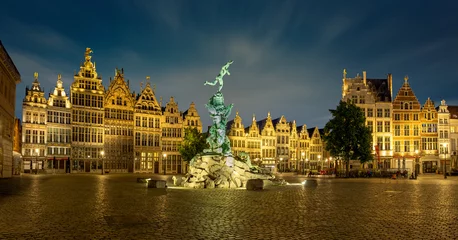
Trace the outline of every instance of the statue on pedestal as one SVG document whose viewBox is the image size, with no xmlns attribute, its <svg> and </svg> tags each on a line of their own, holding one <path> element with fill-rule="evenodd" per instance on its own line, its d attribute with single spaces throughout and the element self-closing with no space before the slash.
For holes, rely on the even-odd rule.
<svg viewBox="0 0 458 240">
<path fill-rule="evenodd" d="M 229 66 L 234 62 L 229 60 L 222 68 L 219 74 L 214 82 L 205 82 L 204 86 L 205 85 L 209 85 L 213 86 L 219 83 L 219 88 L 218 92 L 213 95 L 209 100 L 209 102 L 205 105 L 209 112 L 210 116 L 212 119 L 212 125 L 209 131 L 209 137 L 207 138 L 207 142 L 211 148 L 204 150 L 205 153 L 216 153 L 221 154 L 225 156 L 232 156 L 230 142 L 226 134 L 226 127 L 228 120 L 230 114 L 233 107 L 233 103 L 227 106 L 224 105 L 224 97 L 221 91 L 223 84 L 223 78 L 225 74 L 230 75 L 228 70 Z"/>
</svg>

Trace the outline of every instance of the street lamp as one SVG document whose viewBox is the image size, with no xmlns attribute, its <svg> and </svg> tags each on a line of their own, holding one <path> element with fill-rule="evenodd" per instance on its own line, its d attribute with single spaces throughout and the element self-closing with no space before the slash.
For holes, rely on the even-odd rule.
<svg viewBox="0 0 458 240">
<path fill-rule="evenodd" d="M 419 149 L 415 150 L 415 155 L 416 153 L 415 158 L 415 179 L 417 179 L 419 165 L 418 167 L 418 156 L 419 150 L 417 150 Z"/>
<path fill-rule="evenodd" d="M 102 175 L 104 175 L 104 153 L 103 149 L 100 153 L 102 157 Z"/>
<path fill-rule="evenodd" d="M 448 144 L 447 143 L 443 143 L 442 145 L 444 149 L 444 163 L 443 167 L 444 175 L 444 179 L 447 179 L 446 170 L 447 153 L 447 148 Z"/>
<path fill-rule="evenodd" d="M 283 158 L 280 158 L 280 166 L 281 172 L 284 172 L 284 166 L 282 160 L 283 162 Z"/>
<path fill-rule="evenodd" d="M 164 176 L 166 174 L 166 170 L 167 160 L 166 161 L 167 154 L 165 153 L 163 154 L 164 164 L 163 168 Z"/>
<path fill-rule="evenodd" d="M 38 161 L 39 149 L 37 148 L 35 149 L 36 155 L 36 163 L 35 170 L 35 174 L 37 174 L 38 170 Z"/>
</svg>

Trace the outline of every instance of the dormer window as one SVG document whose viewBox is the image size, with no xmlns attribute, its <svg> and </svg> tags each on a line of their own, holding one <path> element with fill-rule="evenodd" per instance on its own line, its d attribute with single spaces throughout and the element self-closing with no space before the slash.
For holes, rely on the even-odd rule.
<svg viewBox="0 0 458 240">
<path fill-rule="evenodd" d="M 358 87 L 357 86 L 356 91 L 360 91 L 360 87 Z"/>
<path fill-rule="evenodd" d="M 408 91 L 405 91 L 404 94 L 404 96 L 408 96 Z"/>
</svg>

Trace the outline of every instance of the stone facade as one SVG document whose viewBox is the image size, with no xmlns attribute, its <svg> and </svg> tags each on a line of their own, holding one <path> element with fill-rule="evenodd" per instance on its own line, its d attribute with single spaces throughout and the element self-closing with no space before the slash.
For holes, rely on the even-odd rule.
<svg viewBox="0 0 458 240">
<path fill-rule="evenodd" d="M 39 83 L 39 75 L 36 71 L 34 74 L 34 80 L 31 88 L 26 87 L 26 94 L 22 104 L 23 112 L 22 120 L 23 118 L 22 131 L 22 152 L 24 168 L 23 166 L 24 173 L 25 172 L 41 171 L 44 167 L 44 162 L 46 159 L 47 148 L 46 146 L 47 128 L 46 124 L 47 120 L 47 100 L 45 97 L 45 93 Z"/>
<path fill-rule="evenodd" d="M 447 171 L 457 167 L 456 156 L 458 135 L 456 131 L 458 127 L 458 107 L 452 106 L 447 106 L 443 99 L 441 105 L 437 107 L 429 97 L 423 106 L 420 103 L 412 89 L 407 75 L 404 79 L 404 83 L 393 100 L 392 97 L 392 75 L 388 74 L 387 79 L 368 79 L 364 70 L 362 77 L 358 75 L 354 78 L 347 78 L 344 70 L 342 93 L 342 100 L 352 102 L 363 109 L 365 113 L 367 126 L 372 129 L 375 160 L 379 164 L 369 164 L 369 168 L 375 167 L 387 169 L 394 169 L 432 173 L 443 171 L 443 164 L 447 158 Z"/>
<path fill-rule="evenodd" d="M 187 170 L 185 164 L 181 159 L 178 149 L 182 141 L 185 127 L 194 127 L 202 132 L 202 122 L 193 102 L 185 112 L 179 111 L 178 105 L 172 96 L 165 107 L 161 107 L 162 103 L 158 102 L 155 95 L 155 86 L 151 87 L 148 76 L 146 87 L 141 86 L 141 93 L 137 95 L 130 90 L 129 80 L 124 79 L 124 69 L 115 69 L 115 74 L 106 90 L 102 83 L 102 78 L 97 74 L 95 62 L 92 62 L 91 49 L 87 48 L 85 54 L 85 60 L 80 67 L 79 72 L 74 75 L 74 80 L 70 87 L 70 98 L 66 95 L 62 80 L 59 74 L 55 90 L 46 98 L 38 80 L 38 72 L 34 76 L 33 88 L 26 88 L 26 96 L 23 102 L 23 121 L 22 137 L 23 147 L 22 151 L 25 173 L 38 168 L 39 172 L 90 172 L 94 173 L 109 172 L 140 172 L 163 173 L 181 173 Z"/>
<path fill-rule="evenodd" d="M 228 136 L 230 140 L 232 150 L 234 155 L 244 152 L 248 153 L 252 162 L 266 168 L 270 168 L 273 171 L 285 172 L 286 171 L 297 171 L 301 172 L 306 170 L 317 171 L 331 167 L 333 167 L 332 159 L 326 158 L 327 154 L 325 153 L 321 136 L 322 130 L 315 127 L 307 129 L 306 124 L 298 127 L 295 121 L 288 122 L 285 116 L 274 119 L 272 119 L 269 111 L 266 118 L 257 122 L 254 115 L 250 127 L 244 127 L 242 120 L 237 111 L 235 118 L 228 122 Z"/>
<path fill-rule="evenodd" d="M 383 79 L 379 79 L 367 78 L 367 74 L 363 70 L 363 76 L 358 75 L 354 78 L 348 78 L 346 75 L 346 71 L 344 69 L 342 92 L 342 101 L 350 101 L 358 106 L 364 111 L 366 118 L 366 125 L 371 129 L 373 138 L 373 153 L 375 156 L 376 162 L 374 163 L 380 168 L 389 168 L 390 162 L 393 157 L 393 153 L 392 148 L 393 144 L 392 127 L 392 94 L 392 75 L 388 74 L 387 78 Z M 359 165 L 358 161 L 352 161 L 350 165 Z M 369 164 L 373 166 L 374 164 Z"/>
<path fill-rule="evenodd" d="M 0 42 L 0 178 L 8 178 L 12 176 L 13 168 L 13 134 L 15 114 L 16 85 L 20 83 L 21 77 L 13 62 L 8 54 L 1 41 Z"/>
</svg>

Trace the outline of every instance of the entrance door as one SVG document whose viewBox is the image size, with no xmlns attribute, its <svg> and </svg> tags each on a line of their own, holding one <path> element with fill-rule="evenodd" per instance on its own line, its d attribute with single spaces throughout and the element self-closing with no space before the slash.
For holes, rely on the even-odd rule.
<svg viewBox="0 0 458 240">
<path fill-rule="evenodd" d="M 70 159 L 69 159 L 64 162 L 66 162 L 65 169 L 66 174 L 67 173 L 71 173 L 70 166 L 71 168 Z"/>
<path fill-rule="evenodd" d="M 130 173 L 133 173 L 133 163 L 132 159 L 129 159 L 127 163 L 128 167 L 127 165 L 128 169 L 129 174 Z"/>
<path fill-rule="evenodd" d="M 154 173 L 157 174 L 159 173 L 159 161 L 154 161 Z"/>
<path fill-rule="evenodd" d="M 84 165 L 85 169 L 85 172 L 90 172 L 91 162 L 92 161 L 85 161 L 85 167 Z"/>
</svg>

